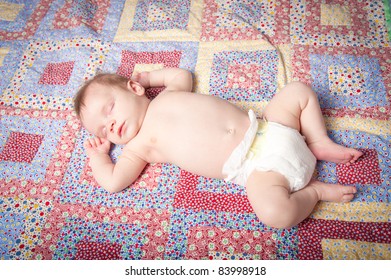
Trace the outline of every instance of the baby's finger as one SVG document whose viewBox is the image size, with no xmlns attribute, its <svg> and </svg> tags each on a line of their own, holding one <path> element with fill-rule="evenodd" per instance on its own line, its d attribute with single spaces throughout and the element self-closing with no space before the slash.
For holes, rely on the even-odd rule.
<svg viewBox="0 0 391 280">
<path fill-rule="evenodd" d="M 95 137 L 94 140 L 94 145 L 97 147 L 101 145 L 102 145 L 101 139 L 97 137 Z"/>
<path fill-rule="evenodd" d="M 105 138 L 101 138 L 101 142 L 102 146 L 104 144 L 108 144 L 111 142 Z"/>
<path fill-rule="evenodd" d="M 138 81 L 140 77 L 140 73 L 135 71 L 134 73 L 133 71 L 133 74 L 131 78 L 133 81 Z"/>
<path fill-rule="evenodd" d="M 84 143 L 84 147 L 87 148 L 92 148 L 90 141 L 90 139 L 87 139 Z"/>
<path fill-rule="evenodd" d="M 96 140 L 95 136 L 94 138 L 90 138 L 89 141 L 89 142 L 91 146 L 91 148 L 97 148 L 95 147 L 99 146 L 96 141 Z"/>
</svg>

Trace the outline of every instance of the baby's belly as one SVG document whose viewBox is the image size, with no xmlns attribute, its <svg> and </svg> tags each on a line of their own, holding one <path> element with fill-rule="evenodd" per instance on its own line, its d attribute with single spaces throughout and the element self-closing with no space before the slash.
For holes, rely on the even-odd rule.
<svg viewBox="0 0 391 280">
<path fill-rule="evenodd" d="M 237 133 L 236 131 L 228 129 L 227 132 L 223 133 L 220 135 L 213 135 L 209 138 L 205 139 L 182 139 L 182 141 L 177 141 L 160 149 L 165 152 L 160 153 L 157 148 L 154 160 L 156 162 L 166 162 L 174 164 L 185 170 L 198 175 L 212 178 L 223 179 L 226 177 L 222 172 L 224 164 L 231 154 L 234 149 L 241 141 L 243 137 L 242 133 Z"/>
<path fill-rule="evenodd" d="M 221 179 L 226 178 L 222 172 L 223 166 L 225 161 L 228 157 L 221 155 L 224 153 L 214 152 L 204 153 L 200 152 L 192 154 L 187 154 L 186 156 L 173 158 L 174 159 L 167 161 L 180 167 L 180 168 L 190 172 L 194 174 L 206 177 Z"/>
</svg>

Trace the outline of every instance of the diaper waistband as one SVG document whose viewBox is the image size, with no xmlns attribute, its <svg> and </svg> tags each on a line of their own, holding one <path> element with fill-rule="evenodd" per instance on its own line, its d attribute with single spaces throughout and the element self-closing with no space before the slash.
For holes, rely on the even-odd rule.
<svg viewBox="0 0 391 280">
<path fill-rule="evenodd" d="M 244 161 L 245 161 L 247 153 L 251 146 L 257 133 L 258 129 L 258 125 L 259 125 L 257 120 L 256 115 L 252 110 L 248 110 L 248 114 L 250 121 L 250 125 L 242 141 L 233 151 L 228 159 L 225 163 L 223 167 L 222 173 L 227 176 L 224 180 L 229 181 L 236 177 L 240 170 Z"/>
</svg>

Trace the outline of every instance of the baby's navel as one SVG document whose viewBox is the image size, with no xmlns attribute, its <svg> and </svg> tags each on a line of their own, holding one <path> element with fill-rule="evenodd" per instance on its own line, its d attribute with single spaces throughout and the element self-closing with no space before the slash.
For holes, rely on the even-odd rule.
<svg viewBox="0 0 391 280">
<path fill-rule="evenodd" d="M 227 131 L 227 133 L 231 135 L 235 134 L 235 129 L 233 128 L 229 128 Z"/>
<path fill-rule="evenodd" d="M 157 142 L 157 138 L 155 137 L 151 137 L 150 140 L 151 143 L 154 144 Z"/>
</svg>

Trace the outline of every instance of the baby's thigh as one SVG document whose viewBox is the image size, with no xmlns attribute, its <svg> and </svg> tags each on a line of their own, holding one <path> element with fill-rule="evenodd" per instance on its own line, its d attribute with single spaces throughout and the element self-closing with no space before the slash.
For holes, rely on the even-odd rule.
<svg viewBox="0 0 391 280">
<path fill-rule="evenodd" d="M 302 110 L 302 108 L 308 99 L 308 94 L 311 90 L 305 84 L 298 82 L 293 82 L 284 87 L 280 92 L 275 95 L 266 107 L 263 114 L 265 118 L 269 121 L 279 123 L 292 128 L 296 129 L 300 131 L 300 117 Z"/>
<path fill-rule="evenodd" d="M 280 208 L 283 208 L 283 204 L 285 204 L 290 195 L 290 190 L 289 183 L 285 177 L 281 174 L 277 172 L 267 171 L 253 171 L 249 177 L 246 184 L 247 195 L 250 202 L 255 212 L 260 218 L 263 216 L 268 216 L 270 215 L 269 211 L 272 210 L 274 211 Z"/>
</svg>

